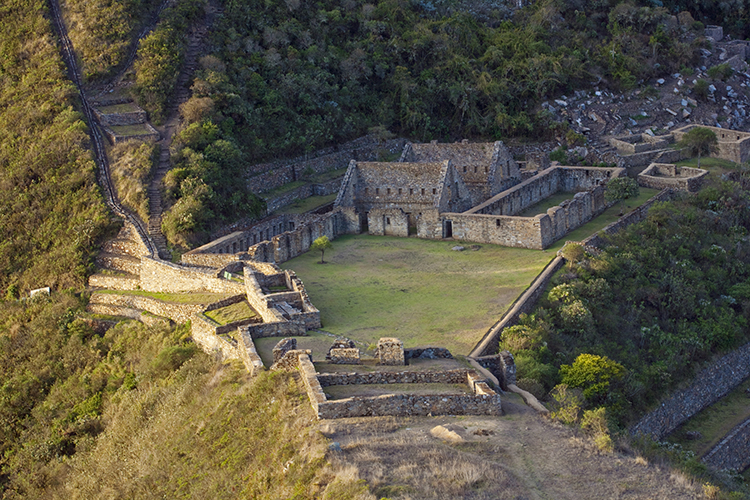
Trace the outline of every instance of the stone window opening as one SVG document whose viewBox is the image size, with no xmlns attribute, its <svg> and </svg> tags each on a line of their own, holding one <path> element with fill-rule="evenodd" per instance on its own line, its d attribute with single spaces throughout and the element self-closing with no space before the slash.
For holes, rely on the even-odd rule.
<svg viewBox="0 0 750 500">
<path fill-rule="evenodd" d="M 476 166 L 474 166 L 474 173 L 477 173 L 478 169 L 478 167 Z"/>
<path fill-rule="evenodd" d="M 364 192 L 367 196 L 369 189 L 367 188 L 365 188 L 364 191 Z"/>
<path fill-rule="evenodd" d="M 386 217 L 386 225 L 390 225 L 390 218 L 388 217 Z"/>
<path fill-rule="evenodd" d="M 409 190 L 409 194 L 412 195 L 413 195 L 413 188 L 410 188 Z"/>
<path fill-rule="evenodd" d="M 390 195 L 391 193 L 391 188 L 387 188 L 387 194 Z"/>
<path fill-rule="evenodd" d="M 401 195 L 402 193 L 402 188 L 398 188 L 398 194 Z"/>
<path fill-rule="evenodd" d="M 463 172 L 466 173 L 467 171 L 467 166 L 463 166 Z"/>
<path fill-rule="evenodd" d="M 423 195 L 425 194 L 425 190 L 423 187 L 421 190 L 421 194 Z"/>
<path fill-rule="evenodd" d="M 432 190 L 432 194 L 435 195 L 436 193 L 436 188 L 433 188 Z"/>
<path fill-rule="evenodd" d="M 500 219 L 496 219 L 496 227 L 500 227 L 501 226 L 501 222 Z"/>
<path fill-rule="evenodd" d="M 376 195 L 379 195 L 379 188 L 376 188 Z"/>
<path fill-rule="evenodd" d="M 488 173 L 489 168 L 487 167 L 489 166 L 485 166 L 485 173 Z"/>
</svg>

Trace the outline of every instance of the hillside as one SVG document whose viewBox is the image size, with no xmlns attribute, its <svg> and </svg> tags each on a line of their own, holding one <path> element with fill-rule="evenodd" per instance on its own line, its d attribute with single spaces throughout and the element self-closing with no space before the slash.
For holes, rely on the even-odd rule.
<svg viewBox="0 0 750 500">
<path fill-rule="evenodd" d="M 505 421 L 433 417 L 318 423 L 295 375 L 265 372 L 252 380 L 237 364 L 221 364 L 196 348 L 187 327 L 148 317 L 142 323 L 86 313 L 86 277 L 94 271 L 93 257 L 122 224 L 105 206 L 79 95 L 66 71 L 47 2 L 13 0 L 0 6 L 0 331 L 0 497 L 5 498 L 361 498 L 698 498 L 701 485 L 660 463 L 650 463 L 622 441 L 614 454 L 599 453 L 579 431 L 543 421 L 510 395 Z M 387 138 L 392 132 L 420 140 L 472 138 L 562 139 L 571 145 L 583 138 L 540 103 L 598 82 L 608 90 L 636 90 L 641 80 L 669 74 L 700 61 L 699 24 L 682 37 L 664 29 L 671 12 L 692 6 L 674 2 L 625 3 L 543 0 L 517 12 L 505 4 L 379 1 L 211 2 L 216 18 L 190 84 L 192 96 L 181 109 L 163 194 L 174 206 L 165 219 L 175 242 L 193 245 L 218 225 L 261 212 L 261 203 L 240 181 L 247 164 L 306 153 L 373 131 Z M 506 347 L 519 351 L 519 372 L 529 388 L 546 392 L 558 383 L 561 367 L 589 349 L 621 359 L 632 375 L 605 396 L 595 390 L 590 401 L 603 399 L 618 424 L 629 420 L 673 386 L 671 378 L 691 374 L 688 362 L 705 361 L 707 353 L 733 347 L 747 337 L 748 198 L 737 186 L 719 183 L 692 202 L 658 209 L 650 222 L 626 232 L 604 256 L 571 267 L 538 313 L 529 317 Z M 163 120 L 169 111 L 187 50 L 185 34 L 205 20 L 207 1 L 178 0 L 165 4 L 151 0 L 68 0 L 62 7 L 88 90 L 103 90 L 118 71 L 152 122 Z M 156 161 L 156 147 L 113 148 L 121 195 L 144 219 L 151 214 L 142 190 Z M 748 12 L 738 2 L 702 2 L 693 13 L 697 19 L 725 23 L 738 35 L 745 34 Z M 448 444 L 428 434 L 435 425 L 453 422 L 470 433 L 464 443 Z M 565 316 L 567 301 L 591 306 L 592 311 Z M 30 289 L 51 286 L 51 296 L 28 297 Z M 631 319 L 635 303 L 638 321 L 619 331 L 622 318 Z M 660 268 L 658 287 L 642 287 Z M 617 285 L 615 292 L 599 287 L 603 278 Z M 695 336 L 707 330 L 711 338 L 702 344 Z M 740 303 L 728 304 L 726 293 L 734 293 Z M 655 363 L 644 367 L 640 355 Z"/>
</svg>

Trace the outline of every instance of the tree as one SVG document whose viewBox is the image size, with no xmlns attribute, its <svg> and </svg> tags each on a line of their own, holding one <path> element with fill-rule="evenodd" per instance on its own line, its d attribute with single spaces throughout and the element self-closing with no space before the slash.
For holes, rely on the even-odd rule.
<svg viewBox="0 0 750 500">
<path fill-rule="evenodd" d="M 625 368 L 620 364 L 606 357 L 585 353 L 579 355 L 571 365 L 562 365 L 559 370 L 562 377 L 561 383 L 570 387 L 583 389 L 583 395 L 588 401 L 595 402 L 605 399 L 610 387 L 610 382 L 614 382 L 622 379 L 625 373 Z"/>
<path fill-rule="evenodd" d="M 718 151 L 718 140 L 715 133 L 710 129 L 702 127 L 695 127 L 687 132 L 678 143 L 680 147 L 688 149 L 691 156 L 697 156 L 698 160 L 697 165 L 700 169 L 700 160 L 702 155 L 709 155 Z"/>
<path fill-rule="evenodd" d="M 609 202 L 613 203 L 619 201 L 621 207 L 620 211 L 622 214 L 622 204 L 625 199 L 637 196 L 639 193 L 639 188 L 637 182 L 633 179 L 629 177 L 619 177 L 609 181 L 605 194 L 605 199 Z"/>
<path fill-rule="evenodd" d="M 333 246 L 328 237 L 324 235 L 314 240 L 313 244 L 311 245 L 310 249 L 314 251 L 321 251 L 321 264 L 325 263 L 323 259 L 325 250 L 333 248 Z"/>
</svg>

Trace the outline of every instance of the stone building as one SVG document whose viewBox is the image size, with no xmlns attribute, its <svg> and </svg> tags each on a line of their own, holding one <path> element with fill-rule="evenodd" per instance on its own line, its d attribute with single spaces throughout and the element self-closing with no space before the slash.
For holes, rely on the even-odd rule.
<svg viewBox="0 0 750 500">
<path fill-rule="evenodd" d="M 433 142 L 428 144 L 406 143 L 399 162 L 432 162 L 450 160 L 452 164 L 466 185 L 471 195 L 472 207 L 499 193 L 521 182 L 521 176 L 518 165 L 508 150 L 500 140 L 493 143 L 441 143 Z"/>
<path fill-rule="evenodd" d="M 335 206 L 340 207 L 353 207 L 360 215 L 363 225 L 365 220 L 371 234 L 402 236 L 408 236 L 410 228 L 416 228 L 419 219 L 430 214 L 434 216 L 442 212 L 465 211 L 472 206 L 471 196 L 463 180 L 449 160 L 434 162 L 359 162 L 352 160 L 350 164 Z"/>
</svg>

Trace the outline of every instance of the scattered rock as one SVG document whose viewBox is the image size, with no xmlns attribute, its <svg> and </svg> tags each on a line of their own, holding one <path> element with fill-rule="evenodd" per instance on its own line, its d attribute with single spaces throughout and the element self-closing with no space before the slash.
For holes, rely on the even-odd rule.
<svg viewBox="0 0 750 500">
<path fill-rule="evenodd" d="M 672 109 L 666 108 L 665 107 L 665 111 L 672 115 L 673 116 L 677 116 L 677 112 L 670 110 Z"/>
<path fill-rule="evenodd" d="M 656 83 L 659 85 L 663 85 L 665 82 L 666 81 L 662 78 L 658 78 L 660 79 L 657 79 Z"/>
<path fill-rule="evenodd" d="M 691 112 L 687 109 L 682 109 L 682 115 L 685 120 L 691 116 Z"/>
<path fill-rule="evenodd" d="M 329 450 L 335 452 L 342 452 L 342 449 L 339 442 L 332 442 L 328 447 Z"/>
<path fill-rule="evenodd" d="M 462 434 L 464 434 L 464 430 L 459 426 L 454 424 L 438 425 L 432 429 L 431 428 L 430 434 L 436 438 L 451 442 L 464 442 L 465 440 Z"/>
<path fill-rule="evenodd" d="M 696 431 L 687 431 L 686 434 L 686 438 L 690 440 L 699 440 L 703 438 L 702 434 L 700 432 Z"/>
<path fill-rule="evenodd" d="M 463 246 L 458 245 L 451 248 L 453 249 L 451 250 L 456 251 L 461 251 L 465 250 L 465 247 Z"/>
</svg>

